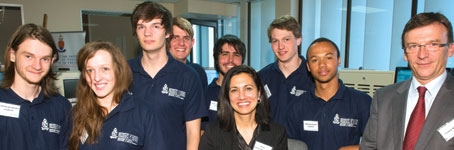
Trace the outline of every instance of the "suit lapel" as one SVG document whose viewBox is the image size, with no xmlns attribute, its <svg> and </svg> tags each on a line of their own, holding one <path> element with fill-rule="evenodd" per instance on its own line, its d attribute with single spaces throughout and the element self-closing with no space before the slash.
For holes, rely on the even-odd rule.
<svg viewBox="0 0 454 150">
<path fill-rule="evenodd" d="M 451 115 L 445 115 L 448 113 L 453 113 L 447 108 L 454 108 L 454 103 L 453 99 L 454 95 L 454 80 L 449 74 L 444 83 L 437 94 L 431 107 L 423 127 L 421 130 L 420 136 L 415 146 L 415 149 L 424 149 L 424 146 L 426 146 L 431 138 L 435 134 L 439 134 L 437 130 L 440 127 L 448 121 L 454 118 L 448 117 Z"/>
<path fill-rule="evenodd" d="M 395 96 L 390 96 L 393 98 L 392 103 L 393 103 L 392 108 L 392 114 L 393 132 L 394 142 L 395 148 L 401 149 L 402 147 L 404 135 L 405 125 L 406 101 L 407 102 L 408 93 L 411 81 L 411 79 L 405 81 L 397 88 Z"/>
</svg>

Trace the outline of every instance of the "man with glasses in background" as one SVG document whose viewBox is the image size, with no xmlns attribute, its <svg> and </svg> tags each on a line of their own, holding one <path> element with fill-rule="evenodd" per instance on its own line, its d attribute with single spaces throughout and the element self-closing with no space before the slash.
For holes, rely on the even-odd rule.
<svg viewBox="0 0 454 150">
<path fill-rule="evenodd" d="M 454 150 L 454 78 L 448 74 L 445 68 L 448 58 L 452 56 L 454 52 L 453 35 L 452 26 L 448 19 L 442 14 L 429 12 L 419 14 L 411 18 L 406 24 L 402 34 L 402 46 L 404 49 L 404 60 L 407 61 L 412 71 L 412 78 L 383 88 L 376 91 L 372 103 L 370 115 L 361 143 L 360 148 L 365 150 L 372 149 L 377 149 L 430 150 Z"/>
</svg>

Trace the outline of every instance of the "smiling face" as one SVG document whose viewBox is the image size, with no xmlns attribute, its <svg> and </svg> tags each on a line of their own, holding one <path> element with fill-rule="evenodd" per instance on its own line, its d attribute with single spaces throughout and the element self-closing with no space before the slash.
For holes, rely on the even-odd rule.
<svg viewBox="0 0 454 150">
<path fill-rule="evenodd" d="M 298 46 L 299 46 L 301 42 L 301 38 L 296 38 L 292 32 L 290 31 L 276 28 L 271 31 L 271 43 L 274 54 L 278 57 L 279 61 L 284 63 L 296 59 L 298 59 Z"/>
<path fill-rule="evenodd" d="M 112 99 L 113 97 L 113 92 L 112 92 L 115 85 L 114 65 L 113 64 L 112 57 L 110 53 L 104 50 L 98 50 L 94 55 L 94 56 L 86 61 L 85 79 L 89 86 L 99 99 Z"/>
<path fill-rule="evenodd" d="M 173 28 L 173 36 L 170 42 L 170 47 L 169 51 L 174 58 L 180 61 L 185 62 L 186 62 L 187 58 L 191 51 L 191 47 L 192 48 L 195 41 L 194 40 L 187 32 L 177 26 L 174 25 Z"/>
<path fill-rule="evenodd" d="M 256 111 L 256 107 L 258 102 L 258 100 L 260 93 L 251 75 L 246 73 L 239 73 L 241 74 L 234 75 L 231 79 L 229 90 L 230 103 L 234 111 L 234 115 L 250 115 L 254 116 Z"/>
<path fill-rule="evenodd" d="M 222 46 L 222 50 L 218 57 L 219 61 L 219 67 L 222 74 L 223 74 L 227 73 L 230 69 L 234 67 L 242 64 L 242 58 L 241 54 L 237 52 L 234 47 L 226 43 Z"/>
<path fill-rule="evenodd" d="M 427 51 L 426 47 L 421 46 L 419 50 L 411 53 L 404 53 L 404 60 L 408 62 L 414 76 L 421 84 L 425 84 L 431 81 L 441 75 L 445 70 L 446 65 L 448 57 L 452 57 L 454 50 L 454 46 L 451 42 L 448 46 L 440 47 L 440 49 L 433 51 Z M 405 34 L 405 44 L 419 44 L 421 45 L 435 42 L 438 43 L 447 43 L 448 39 L 446 27 L 444 27 L 441 23 L 436 22 L 429 25 L 416 28 L 409 31 Z"/>
<path fill-rule="evenodd" d="M 328 42 L 320 42 L 313 44 L 308 51 L 307 56 L 308 59 L 307 64 L 308 69 L 311 73 L 315 80 L 315 82 L 324 83 L 326 83 L 331 81 L 334 79 L 338 80 L 337 79 L 337 67 L 340 66 L 340 56 L 338 59 L 337 56 L 338 56 L 336 48 L 330 43 Z"/>
<path fill-rule="evenodd" d="M 39 84 L 43 77 L 48 73 L 53 62 L 52 51 L 51 47 L 44 43 L 36 39 L 27 38 L 19 45 L 17 51 L 10 49 L 10 61 L 15 63 L 15 72 L 14 83 Z"/>
<path fill-rule="evenodd" d="M 162 50 L 166 50 L 165 45 L 166 47 L 166 38 L 168 38 L 170 34 L 166 34 L 164 26 L 162 24 L 162 19 L 153 19 L 150 21 L 146 21 L 142 19 L 141 19 L 137 22 L 136 31 L 138 40 L 143 50 L 147 52 L 157 51 Z"/>
</svg>

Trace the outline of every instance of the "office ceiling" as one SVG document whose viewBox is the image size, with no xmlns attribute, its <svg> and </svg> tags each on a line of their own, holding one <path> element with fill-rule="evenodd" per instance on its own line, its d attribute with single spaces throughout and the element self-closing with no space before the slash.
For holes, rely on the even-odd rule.
<svg viewBox="0 0 454 150">
<path fill-rule="evenodd" d="M 260 1 L 264 1 L 262 0 L 202 0 L 205 1 L 210 1 L 217 2 L 230 3 L 245 2 L 251 2 Z M 161 2 L 170 3 L 175 3 L 183 0 L 144 0 L 147 1 Z"/>
</svg>

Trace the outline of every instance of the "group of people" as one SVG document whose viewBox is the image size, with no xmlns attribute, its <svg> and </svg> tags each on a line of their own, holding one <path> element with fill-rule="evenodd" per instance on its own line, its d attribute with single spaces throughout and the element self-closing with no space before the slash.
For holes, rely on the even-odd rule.
<svg viewBox="0 0 454 150">
<path fill-rule="evenodd" d="M 373 99 L 365 93 L 344 86 L 337 72 L 341 62 L 339 49 L 334 42 L 326 38 L 317 38 L 308 47 L 305 59 L 298 48 L 301 44 L 301 25 L 292 17 L 287 15 L 275 19 L 268 28 L 268 37 L 277 60 L 257 72 L 253 68 L 243 65 L 247 51 L 244 43 L 235 35 L 225 35 L 216 41 L 213 51 L 215 68 L 219 75 L 208 84 L 205 72 L 200 65 L 189 62 L 187 58 L 194 44 L 194 34 L 190 22 L 180 17 L 173 18 L 169 10 L 157 3 L 148 1 L 140 4 L 133 11 L 131 21 L 134 33 L 142 49 L 138 57 L 127 61 L 119 48 L 108 42 L 99 41 L 87 43 L 77 54 L 77 64 L 80 75 L 76 91 L 77 103 L 74 107 L 58 93 L 53 83 L 57 75 L 52 71 L 52 64 L 58 61 L 58 51 L 50 33 L 45 28 L 32 24 L 21 25 L 12 36 L 5 52 L 5 68 L 0 90 L 0 149 L 113 149 L 224 150 L 286 150 L 288 138 L 304 141 L 310 150 L 334 149 L 454 149 L 454 123 L 454 80 L 445 70 L 447 60 L 454 52 L 452 25 L 446 17 L 439 13 L 421 13 L 411 18 L 406 25 L 402 37 L 403 56 L 412 70 L 412 79 L 377 90 Z"/>
</svg>

